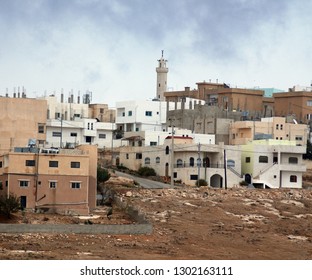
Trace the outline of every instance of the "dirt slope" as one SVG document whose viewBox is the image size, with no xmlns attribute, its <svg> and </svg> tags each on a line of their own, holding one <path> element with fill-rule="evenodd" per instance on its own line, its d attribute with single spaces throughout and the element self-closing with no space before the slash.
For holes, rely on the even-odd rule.
<svg viewBox="0 0 312 280">
<path fill-rule="evenodd" d="M 169 190 L 155 190 L 133 189 L 119 189 L 119 193 L 127 202 L 146 214 L 147 219 L 154 225 L 153 235 L 121 235 L 117 236 L 105 235 L 49 234 L 0 234 L 0 259 L 312 259 L 312 192 L 308 190 L 264 190 L 239 188 L 224 190 L 203 187 L 201 188 L 188 188 Z M 26 213 L 27 223 L 77 223 L 77 218 L 66 217 L 44 214 L 36 214 Z M 127 215 L 115 207 L 112 220 L 108 221 L 105 215 L 105 208 L 99 208 L 95 214 L 101 217 L 91 220 L 97 223 L 127 223 L 132 222 Z M 15 217 L 15 222 L 26 222 L 19 212 Z"/>
</svg>

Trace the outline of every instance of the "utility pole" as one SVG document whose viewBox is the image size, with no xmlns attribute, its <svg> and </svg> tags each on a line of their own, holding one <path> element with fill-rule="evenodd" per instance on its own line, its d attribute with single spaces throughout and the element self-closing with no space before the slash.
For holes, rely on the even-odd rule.
<svg viewBox="0 0 312 280">
<path fill-rule="evenodd" d="M 224 147 L 224 175 L 225 189 L 227 189 L 227 163 L 226 154 L 226 150 Z"/>
<path fill-rule="evenodd" d="M 169 119 L 171 128 L 171 158 L 170 164 L 171 176 L 171 186 L 173 189 L 174 185 L 174 170 L 173 172 L 174 168 L 174 127 L 172 123 L 173 120 L 171 119 Z"/>
</svg>

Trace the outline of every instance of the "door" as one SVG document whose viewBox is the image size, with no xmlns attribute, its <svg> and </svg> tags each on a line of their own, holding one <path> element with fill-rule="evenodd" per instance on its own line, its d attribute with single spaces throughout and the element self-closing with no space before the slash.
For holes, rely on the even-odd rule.
<svg viewBox="0 0 312 280">
<path fill-rule="evenodd" d="M 27 204 L 27 197 L 25 196 L 21 196 L 20 199 L 21 208 L 24 209 L 26 208 Z"/>
</svg>

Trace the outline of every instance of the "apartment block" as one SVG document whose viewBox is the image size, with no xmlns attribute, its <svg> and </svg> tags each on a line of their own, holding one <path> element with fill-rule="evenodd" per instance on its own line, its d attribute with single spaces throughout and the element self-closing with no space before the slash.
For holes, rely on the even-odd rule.
<svg viewBox="0 0 312 280">
<path fill-rule="evenodd" d="M 1 188 L 0 193 L 7 195 L 12 193 L 19 197 L 23 208 L 32 209 L 41 209 L 45 211 L 54 211 L 62 213 L 81 214 L 88 214 L 90 210 L 94 209 L 96 205 L 96 178 L 97 156 L 97 150 L 96 146 L 86 145 L 88 146 L 80 146 L 76 149 L 52 149 L 40 148 L 42 149 L 28 147 L 22 148 L 15 148 L 15 152 L 10 152 L 0 156 L 0 176 Z"/>
</svg>

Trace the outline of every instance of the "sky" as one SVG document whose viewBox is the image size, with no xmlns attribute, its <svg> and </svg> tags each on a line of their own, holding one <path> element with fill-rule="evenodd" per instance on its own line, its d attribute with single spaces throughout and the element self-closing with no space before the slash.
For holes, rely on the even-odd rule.
<svg viewBox="0 0 312 280">
<path fill-rule="evenodd" d="M 168 90 L 183 90 L 185 86 L 196 88 L 196 82 L 208 81 L 226 83 L 233 87 L 252 88 L 263 87 L 287 90 L 295 85 L 310 86 L 312 79 L 312 31 L 312 0 L 135 0 L 0 0 L 0 95 L 5 95 L 7 89 L 10 96 L 20 88 L 24 87 L 28 97 L 37 97 L 53 94 L 60 96 L 62 89 L 66 97 L 72 90 L 76 98 L 79 91 L 82 96 L 88 91 L 93 93 L 91 103 L 106 103 L 113 108 L 118 101 L 153 99 L 156 94 L 156 68 L 163 49 L 169 70 L 168 75 Z"/>
</svg>

